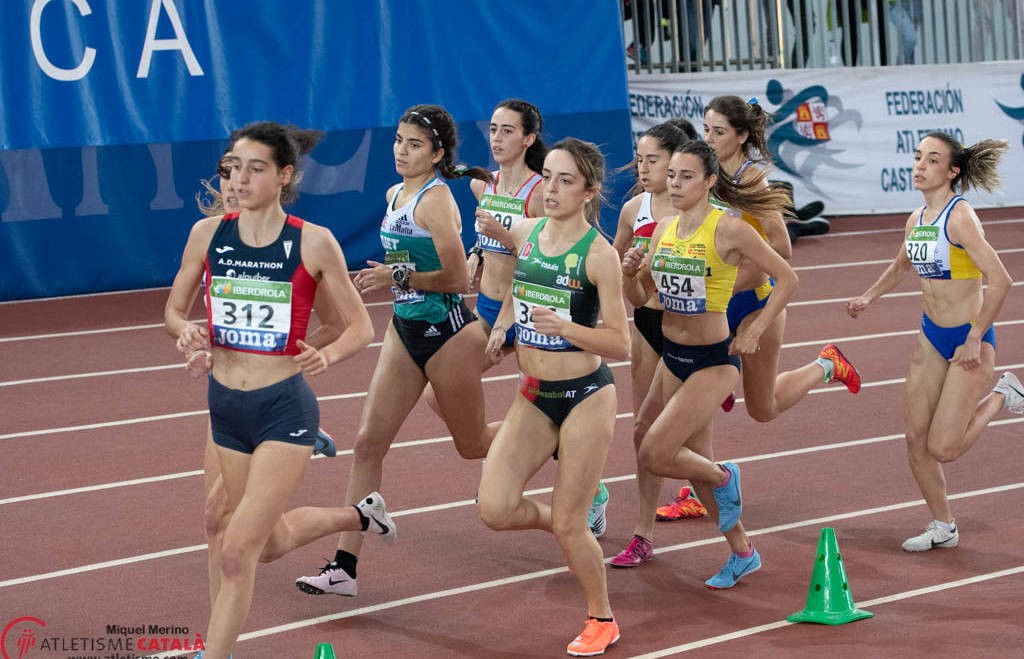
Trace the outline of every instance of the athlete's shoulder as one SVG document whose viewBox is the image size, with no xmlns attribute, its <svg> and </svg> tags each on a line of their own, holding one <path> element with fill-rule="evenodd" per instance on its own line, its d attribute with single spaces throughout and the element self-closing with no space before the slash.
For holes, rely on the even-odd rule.
<svg viewBox="0 0 1024 659">
<path fill-rule="evenodd" d="M 631 220 L 636 216 L 643 203 L 646 193 L 641 192 L 631 198 L 624 204 L 620 213 L 620 218 L 628 218 Z"/>
<path fill-rule="evenodd" d="M 388 188 L 386 195 L 386 202 L 390 205 L 395 195 L 402 185 L 401 183 L 397 183 Z"/>
</svg>

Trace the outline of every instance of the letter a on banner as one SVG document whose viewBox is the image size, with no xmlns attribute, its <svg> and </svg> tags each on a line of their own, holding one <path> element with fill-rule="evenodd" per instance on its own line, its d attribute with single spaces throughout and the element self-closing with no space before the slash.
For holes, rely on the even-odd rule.
<svg viewBox="0 0 1024 659">
<path fill-rule="evenodd" d="M 178 13 L 173 0 L 152 0 L 144 46 L 136 77 L 141 78 L 148 77 L 151 58 L 153 50 L 179 50 L 183 57 L 191 76 L 203 76 L 204 73 L 188 42 Z M 175 35 L 174 39 L 156 39 L 155 35 L 161 7 L 165 9 L 173 27 Z"/>
</svg>

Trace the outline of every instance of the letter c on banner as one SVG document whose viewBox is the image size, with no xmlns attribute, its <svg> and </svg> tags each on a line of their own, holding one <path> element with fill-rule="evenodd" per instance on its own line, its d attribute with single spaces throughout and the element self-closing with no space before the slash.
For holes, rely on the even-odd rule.
<svg viewBox="0 0 1024 659">
<path fill-rule="evenodd" d="M 47 57 L 43 48 L 40 27 L 42 11 L 52 0 L 35 0 L 32 9 L 30 17 L 30 36 L 33 53 L 38 65 L 44 73 L 55 80 L 66 81 L 72 81 L 80 79 L 88 73 L 95 59 L 96 49 L 89 47 L 85 48 L 84 55 L 78 66 L 72 69 L 66 69 L 55 66 Z M 87 0 L 71 0 L 82 16 L 89 16 L 92 12 Z"/>
</svg>

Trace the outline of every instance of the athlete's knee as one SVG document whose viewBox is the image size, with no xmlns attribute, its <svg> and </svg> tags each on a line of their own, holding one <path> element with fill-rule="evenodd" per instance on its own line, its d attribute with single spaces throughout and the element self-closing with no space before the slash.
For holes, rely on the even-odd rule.
<svg viewBox="0 0 1024 659">
<path fill-rule="evenodd" d="M 372 436 L 365 428 L 360 428 L 357 434 L 355 443 L 353 449 L 353 460 L 359 462 L 382 462 L 387 452 L 389 446 L 389 442 L 382 438 Z"/>
<path fill-rule="evenodd" d="M 489 529 L 498 531 L 507 529 L 517 506 L 499 496 L 489 496 L 482 492 L 478 502 L 479 514 L 480 519 Z"/>
<path fill-rule="evenodd" d="M 272 536 L 265 545 L 258 558 L 258 562 L 263 563 L 270 563 L 280 558 L 286 553 L 284 550 L 283 543 L 279 542 Z"/>
<path fill-rule="evenodd" d="M 766 406 L 755 403 L 748 399 L 745 402 L 748 414 L 755 421 L 761 423 L 765 423 L 773 420 L 779 416 L 778 411 L 774 405 Z"/>
<path fill-rule="evenodd" d="M 959 458 L 962 452 L 955 442 L 951 441 L 952 438 L 940 436 L 936 437 L 930 437 L 928 443 L 927 449 L 930 456 L 937 461 L 941 463 L 946 463 L 951 462 Z"/>
<path fill-rule="evenodd" d="M 219 562 L 221 573 L 223 578 L 228 580 L 239 579 L 245 576 L 249 571 L 254 569 L 254 563 L 251 551 L 239 544 L 228 539 L 222 548 Z"/>
<path fill-rule="evenodd" d="M 227 507 L 226 497 L 220 496 L 216 496 L 216 493 L 212 493 L 205 502 L 204 509 L 204 525 L 206 537 L 208 541 L 222 534 L 230 517 Z"/>
<path fill-rule="evenodd" d="M 653 474 L 657 475 L 661 475 L 661 468 L 664 464 L 672 459 L 674 452 L 666 449 L 661 443 L 654 441 L 652 437 L 648 435 L 640 446 L 637 455 L 637 461 L 639 466 Z"/>
<path fill-rule="evenodd" d="M 557 539 L 561 540 L 583 532 L 588 530 L 586 522 L 587 518 L 585 511 L 581 514 L 572 514 L 552 508 L 552 532 Z"/>
<path fill-rule="evenodd" d="M 486 437 L 486 425 L 481 432 L 475 433 L 453 432 L 453 440 L 457 453 L 464 459 L 481 459 L 485 458 L 487 454 Z"/>
</svg>

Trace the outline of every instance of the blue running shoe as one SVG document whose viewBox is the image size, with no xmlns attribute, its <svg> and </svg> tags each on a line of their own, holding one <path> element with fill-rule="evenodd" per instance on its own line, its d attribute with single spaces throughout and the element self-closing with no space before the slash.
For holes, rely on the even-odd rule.
<svg viewBox="0 0 1024 659">
<path fill-rule="evenodd" d="M 318 433 L 315 441 L 313 455 L 322 454 L 326 457 L 335 457 L 337 451 L 335 442 L 332 437 L 321 428 L 318 428 Z"/>
<path fill-rule="evenodd" d="M 720 572 L 706 581 L 706 586 L 711 589 L 725 589 L 733 587 L 741 577 L 758 570 L 761 566 L 761 559 L 755 548 L 751 557 L 743 558 L 735 553 L 731 553 L 729 559 Z"/>
<path fill-rule="evenodd" d="M 719 517 L 718 526 L 720 531 L 724 533 L 732 529 L 740 519 L 742 508 L 742 502 L 740 486 L 740 474 L 739 467 L 734 463 L 728 462 L 721 465 L 732 475 L 729 482 L 725 485 L 714 488 L 712 492 L 719 509 Z"/>
</svg>

